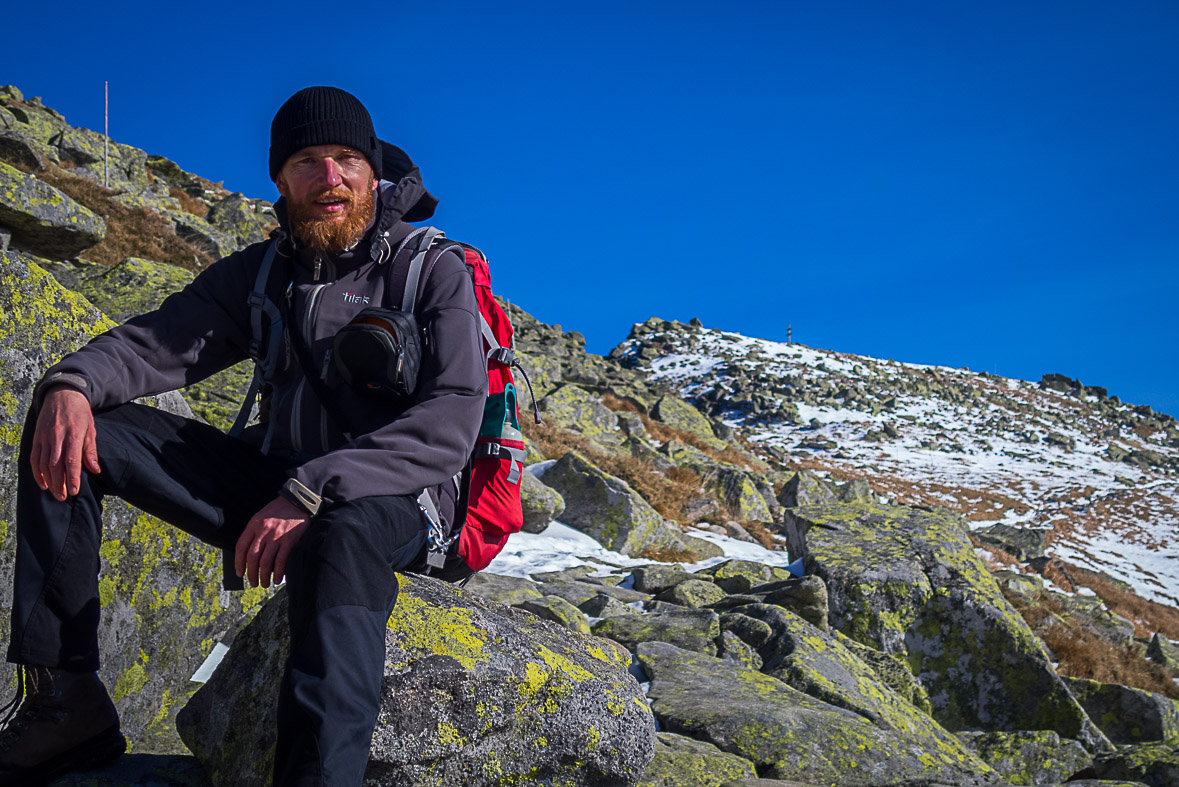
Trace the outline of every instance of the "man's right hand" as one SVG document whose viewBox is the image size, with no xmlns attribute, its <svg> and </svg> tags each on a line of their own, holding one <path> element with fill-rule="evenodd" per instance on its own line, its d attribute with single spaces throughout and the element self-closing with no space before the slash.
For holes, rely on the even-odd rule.
<svg viewBox="0 0 1179 787">
<path fill-rule="evenodd" d="M 98 474 L 100 470 L 96 445 L 96 431 L 92 412 L 88 401 L 82 393 L 70 387 L 60 386 L 47 391 L 37 421 L 33 439 L 30 464 L 34 479 L 39 486 L 61 501 L 78 494 L 83 466 L 91 473 Z"/>
</svg>

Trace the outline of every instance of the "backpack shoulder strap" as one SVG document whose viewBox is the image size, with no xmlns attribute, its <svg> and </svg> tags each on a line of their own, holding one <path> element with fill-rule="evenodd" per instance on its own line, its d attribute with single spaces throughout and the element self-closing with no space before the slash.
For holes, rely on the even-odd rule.
<svg viewBox="0 0 1179 787">
<path fill-rule="evenodd" d="M 248 346 L 248 351 L 255 364 L 253 377 L 246 397 L 230 431 L 231 436 L 239 436 L 248 421 L 254 401 L 263 382 L 271 377 L 277 363 L 279 347 L 283 326 L 281 313 L 274 301 L 267 296 L 267 286 L 277 251 L 278 239 L 270 241 L 264 253 L 253 288 L 247 299 L 250 310 L 251 335 Z M 268 340 L 264 340 L 263 315 L 267 318 L 269 325 Z"/>
</svg>

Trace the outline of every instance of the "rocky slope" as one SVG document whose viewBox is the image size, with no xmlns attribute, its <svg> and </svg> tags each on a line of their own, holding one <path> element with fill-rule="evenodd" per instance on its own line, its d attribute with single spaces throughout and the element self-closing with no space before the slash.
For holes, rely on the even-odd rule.
<svg viewBox="0 0 1179 787">
<path fill-rule="evenodd" d="M 640 324 L 608 358 L 587 354 L 581 335 L 543 324 L 513 305 L 518 350 L 528 363 L 543 424 L 524 423 L 531 463 L 524 485 L 527 531 L 536 534 L 556 518 L 606 546 L 587 567 L 500 577 L 496 563 L 461 591 L 410 577 L 388 630 L 387 706 L 375 737 L 367 784 L 582 784 L 659 786 L 1117 784 L 1179 784 L 1179 619 L 1174 588 L 1179 431 L 1172 419 L 1056 374 L 1034 383 L 783 345 L 655 319 Z M 262 237 L 270 219 L 266 203 L 234 195 L 147 152 L 114 144 L 111 190 L 102 188 L 101 136 L 69 126 L 59 114 L 10 87 L 0 91 L 0 239 L 11 248 L 0 257 L 0 337 L 5 338 L 0 376 L 0 447 L 10 476 L 29 391 L 44 367 L 110 323 L 150 309 L 214 257 Z M 104 772 L 62 780 L 62 784 L 242 784 L 266 780 L 270 747 L 266 710 L 283 645 L 281 599 L 216 593 L 216 554 L 126 507 L 110 505 L 104 525 L 104 677 L 115 689 L 134 753 Z M 245 371 L 240 368 L 161 402 L 225 427 L 240 400 Z M 200 758 L 181 757 L 172 719 L 196 686 L 187 677 L 218 644 L 230 654 L 180 716 L 184 740 Z M 0 492 L 4 575 L 12 567 L 12 493 Z M 741 542 L 758 544 L 759 561 L 726 560 L 722 552 Z"/>
</svg>

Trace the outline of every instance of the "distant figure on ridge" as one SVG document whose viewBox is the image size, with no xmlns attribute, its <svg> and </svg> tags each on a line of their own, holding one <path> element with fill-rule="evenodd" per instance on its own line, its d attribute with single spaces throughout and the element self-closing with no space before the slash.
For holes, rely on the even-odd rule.
<svg viewBox="0 0 1179 787">
<path fill-rule="evenodd" d="M 24 698 L 0 734 L 0 785 L 34 784 L 112 759 L 126 749 L 116 711 L 98 675 L 99 565 L 102 499 L 113 494 L 227 552 L 227 579 L 267 587 L 286 578 L 290 607 L 291 652 L 280 690 L 275 785 L 361 785 L 377 715 L 385 649 L 384 629 L 397 597 L 396 571 L 438 565 L 432 519 L 452 520 L 456 507 L 454 478 L 470 458 L 486 400 L 487 374 L 471 273 L 454 247 L 413 248 L 420 230 L 405 222 L 428 219 L 437 205 L 407 155 L 377 138 L 369 113 L 357 98 L 335 87 L 308 87 L 285 102 L 272 120 L 269 169 L 279 192 L 277 236 L 216 262 L 158 309 L 103 334 L 50 368 L 37 386 L 21 443 L 18 496 L 18 538 L 9 661 L 21 665 Z M 195 383 L 242 360 L 268 353 L 253 337 L 281 321 L 262 395 L 261 422 L 229 436 L 210 426 L 130 401 Z M 418 379 L 398 379 L 361 385 L 352 364 L 372 360 L 371 352 L 349 352 L 341 338 L 346 325 L 360 336 L 406 300 L 404 290 L 416 291 L 409 340 L 421 336 Z"/>
</svg>

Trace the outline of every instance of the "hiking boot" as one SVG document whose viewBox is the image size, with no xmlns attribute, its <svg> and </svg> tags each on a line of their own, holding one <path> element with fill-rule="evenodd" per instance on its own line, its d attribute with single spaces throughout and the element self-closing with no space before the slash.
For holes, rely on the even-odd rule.
<svg viewBox="0 0 1179 787">
<path fill-rule="evenodd" d="M 41 785 L 69 772 L 94 768 L 116 758 L 126 750 L 126 743 L 120 731 L 117 712 L 96 672 L 76 673 L 40 667 L 20 667 L 19 688 L 0 734 L 0 787 L 17 787 Z"/>
</svg>

